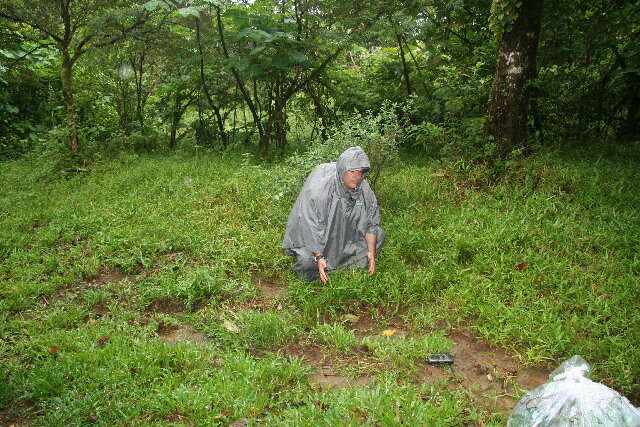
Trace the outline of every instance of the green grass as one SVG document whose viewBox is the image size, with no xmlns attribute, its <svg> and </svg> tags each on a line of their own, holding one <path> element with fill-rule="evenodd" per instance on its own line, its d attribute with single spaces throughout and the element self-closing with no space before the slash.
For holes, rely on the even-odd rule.
<svg viewBox="0 0 640 427">
<path fill-rule="evenodd" d="M 292 199 L 272 197 L 266 189 L 275 187 L 270 166 L 250 167 L 234 156 L 176 154 L 168 157 L 127 155 L 96 165 L 90 173 L 60 176 L 45 160 L 5 162 L 0 172 L 0 374 L 0 421 L 26 417 L 35 425 L 108 425 L 227 424 L 243 417 L 255 423 L 287 425 L 341 425 L 384 424 L 435 425 L 502 424 L 505 418 L 489 406 L 479 406 L 467 390 L 449 391 L 445 384 L 420 384 L 410 374 L 425 355 L 450 349 L 445 326 L 465 325 L 490 342 L 518 353 L 527 364 L 551 368 L 574 354 L 581 354 L 594 367 L 594 378 L 638 400 L 640 371 L 640 211 L 638 146 L 606 150 L 540 154 L 525 161 L 501 183 L 491 187 L 474 187 L 474 171 L 455 164 L 418 158 L 406 159 L 382 176 L 376 186 L 388 239 L 372 277 L 363 272 L 336 272 L 328 285 L 301 282 L 288 270 L 289 259 L 278 249 Z M 374 371 L 370 385 L 323 391 L 309 381 L 309 363 L 287 349 L 298 343 L 318 345 L 330 362 L 343 366 L 359 354 L 358 346 L 367 345 L 367 357 L 386 367 Z M 344 315 L 371 312 L 379 327 L 358 340 Z M 256 276 L 275 278 L 287 293 L 276 301 L 265 299 L 254 285 Z M 205 337 L 201 343 L 163 340 L 164 329 L 186 328 Z M 378 335 L 391 318 L 403 320 L 408 336 L 385 338 Z"/>
</svg>

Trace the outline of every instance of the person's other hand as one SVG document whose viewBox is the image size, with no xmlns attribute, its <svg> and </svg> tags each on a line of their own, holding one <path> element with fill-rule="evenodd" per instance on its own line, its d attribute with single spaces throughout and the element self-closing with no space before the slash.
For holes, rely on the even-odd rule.
<svg viewBox="0 0 640 427">
<path fill-rule="evenodd" d="M 369 274 L 373 274 L 375 270 L 375 255 L 371 252 L 367 252 L 367 255 L 369 267 L 368 272 Z"/>
<path fill-rule="evenodd" d="M 326 274 L 325 270 L 327 267 L 327 263 L 326 259 L 322 258 L 317 262 L 318 267 L 319 275 L 322 282 L 326 284 L 327 283 L 329 279 L 327 273 Z"/>
</svg>

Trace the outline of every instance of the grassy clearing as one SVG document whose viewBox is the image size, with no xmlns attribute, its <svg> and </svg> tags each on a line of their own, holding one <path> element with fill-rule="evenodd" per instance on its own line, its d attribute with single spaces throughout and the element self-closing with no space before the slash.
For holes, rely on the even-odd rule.
<svg viewBox="0 0 640 427">
<path fill-rule="evenodd" d="M 529 365 L 553 367 L 572 354 L 580 354 L 593 364 L 596 378 L 638 400 L 640 369 L 640 287 L 640 197 L 633 187 L 640 180 L 637 146 L 620 153 L 550 153 L 530 159 L 508 181 L 492 188 L 474 187 L 473 172 L 458 165 L 408 158 L 380 178 L 376 189 L 389 239 L 377 263 L 378 272 L 370 277 L 363 272 L 336 273 L 327 287 L 298 281 L 288 270 L 289 260 L 278 249 L 292 199 L 272 197 L 263 189 L 273 187 L 269 167 L 249 168 L 238 158 L 212 155 L 159 157 L 126 155 L 95 167 L 90 173 L 60 176 L 46 164 L 21 161 L 4 164 L 0 176 L 0 346 L 0 420 L 27 420 L 36 425 L 80 425 L 91 421 L 106 425 L 227 424 L 239 419 L 282 425 L 348 425 L 405 423 L 419 425 L 501 424 L 505 415 L 463 388 L 452 389 L 449 383 L 420 381 L 416 375 L 428 353 L 451 349 L 448 328 L 463 325 L 491 342 L 514 351 Z M 368 383 L 331 391 L 310 380 L 315 365 L 309 363 L 310 348 L 345 378 L 368 377 Z M 260 280 L 283 291 L 268 296 Z M 400 327 L 393 337 L 381 336 L 381 330 Z"/>
</svg>

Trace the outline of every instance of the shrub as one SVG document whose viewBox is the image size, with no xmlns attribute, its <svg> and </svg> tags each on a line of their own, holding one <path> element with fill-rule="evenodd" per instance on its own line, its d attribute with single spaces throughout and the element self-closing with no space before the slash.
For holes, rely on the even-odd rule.
<svg viewBox="0 0 640 427">
<path fill-rule="evenodd" d="M 398 148 L 404 135 L 404 123 L 397 113 L 400 107 L 396 104 L 385 103 L 378 114 L 370 112 L 365 114 L 357 113 L 344 121 L 338 126 L 332 129 L 327 140 L 314 143 L 308 151 L 287 158 L 283 165 L 268 169 L 259 167 L 249 168 L 251 156 L 247 154 L 245 158 L 245 167 L 241 174 L 258 169 L 265 175 L 269 175 L 268 179 L 258 180 L 262 182 L 267 182 L 275 188 L 265 189 L 277 199 L 286 196 L 295 196 L 302 185 L 305 178 L 312 170 L 316 166 L 323 163 L 334 162 L 348 147 L 359 146 L 367 153 L 371 163 L 372 171 L 368 178 L 369 183 L 374 186 L 383 170 L 398 158 Z"/>
</svg>

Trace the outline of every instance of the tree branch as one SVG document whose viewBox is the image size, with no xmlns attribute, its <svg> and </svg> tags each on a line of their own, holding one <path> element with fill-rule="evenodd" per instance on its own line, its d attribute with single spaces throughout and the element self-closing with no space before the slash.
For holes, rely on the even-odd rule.
<svg viewBox="0 0 640 427">
<path fill-rule="evenodd" d="M 62 41 L 60 37 L 52 33 L 43 27 L 35 23 L 30 22 L 25 19 L 18 16 L 9 15 L 9 14 L 1 10 L 0 11 L 0 16 L 11 21 L 27 25 L 45 34 L 50 37 L 58 43 Z"/>
</svg>

